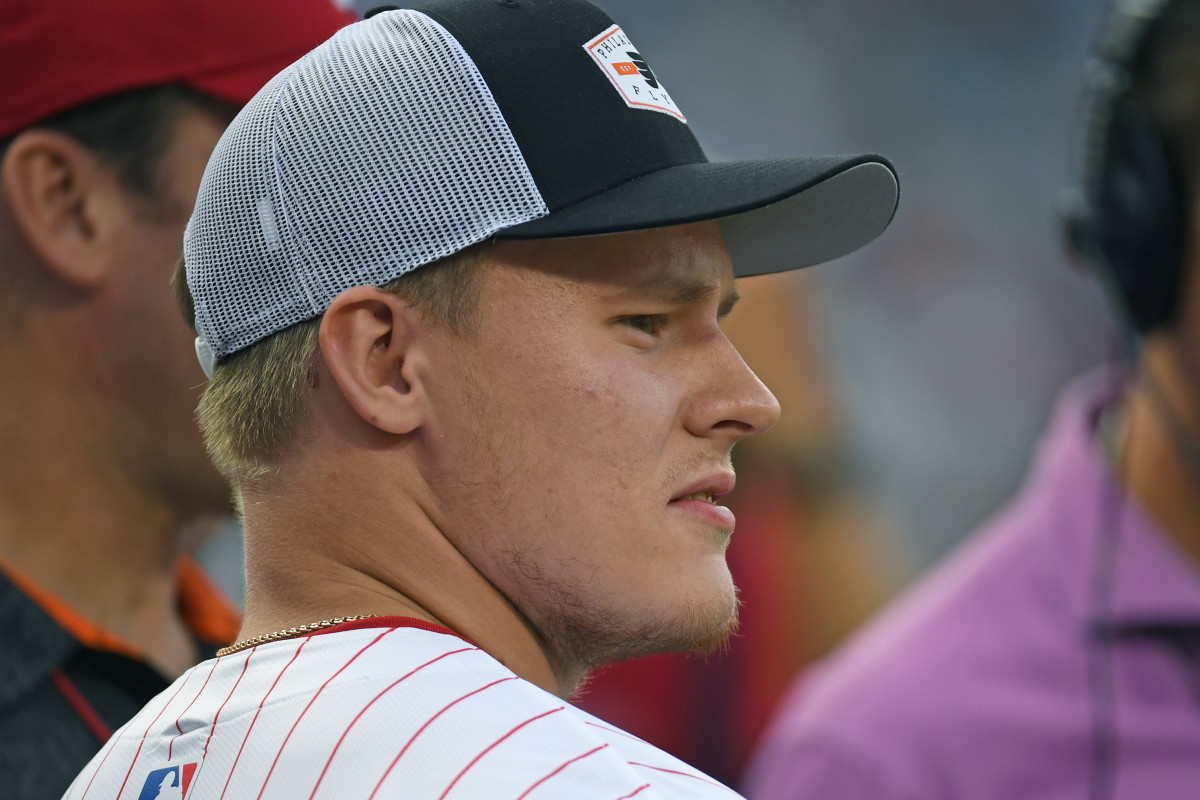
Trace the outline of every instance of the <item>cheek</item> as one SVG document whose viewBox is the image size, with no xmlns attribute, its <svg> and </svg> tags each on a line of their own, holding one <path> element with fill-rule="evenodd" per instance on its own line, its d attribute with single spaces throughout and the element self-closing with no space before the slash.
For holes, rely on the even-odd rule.
<svg viewBox="0 0 1200 800">
<path fill-rule="evenodd" d="M 171 318 L 186 327 L 176 302 L 171 280 L 177 262 L 182 253 L 182 240 L 184 228 L 184 221 L 164 222 L 141 221 L 134 229 L 124 244 L 123 263 L 125 285 L 129 296 L 142 300 L 141 314 L 165 317 L 165 310 L 171 311 Z"/>
<path fill-rule="evenodd" d="M 185 321 L 177 303 L 171 279 L 181 248 L 182 224 L 163 224 L 143 223 L 129 241 L 126 254 L 124 279 L 119 288 L 121 297 L 114 309 L 113 323 L 123 340 L 122 351 L 132 354 L 146 372 L 144 379 L 177 385 L 177 389 L 189 392 L 205 380 L 195 357 L 192 333 Z"/>
<path fill-rule="evenodd" d="M 456 414 L 462 424 L 469 425 L 480 446 L 468 451 L 474 480 L 481 486 L 480 508 L 505 506 L 531 526 L 552 527 L 571 514 L 614 517 L 633 507 L 644 516 L 647 497 L 658 498 L 664 477 L 669 439 L 676 430 L 680 404 L 675 380 L 654 356 L 631 351 L 598 334 L 580 333 L 579 326 L 513 312 L 510 319 L 540 319 L 537 326 L 519 325 L 496 330 L 486 346 L 461 365 L 468 378 L 463 394 L 471 399 Z"/>
<path fill-rule="evenodd" d="M 541 359 L 537 370 L 526 370 L 529 359 L 515 359 L 504 379 L 492 385 L 470 415 L 477 441 L 488 443 L 472 451 L 471 519 L 462 527 L 486 556 L 477 562 L 513 595 L 522 597 L 526 571 L 583 586 L 593 580 L 595 571 L 628 570 L 630 556 L 640 561 L 653 557 L 666 511 L 663 486 L 670 467 L 669 441 L 675 414 L 663 381 L 642 370 L 560 357 Z"/>
<path fill-rule="evenodd" d="M 603 497 L 613 504 L 605 512 L 608 516 L 639 504 L 639 493 L 659 486 L 667 441 L 672 431 L 675 413 L 662 380 L 634 367 L 597 363 L 585 368 L 578 362 L 562 361 L 544 373 L 536 391 L 527 393 L 522 414 L 528 426 L 527 445 L 532 480 L 540 484 L 540 495 L 559 497 L 565 503 L 577 502 L 580 497 Z"/>
</svg>

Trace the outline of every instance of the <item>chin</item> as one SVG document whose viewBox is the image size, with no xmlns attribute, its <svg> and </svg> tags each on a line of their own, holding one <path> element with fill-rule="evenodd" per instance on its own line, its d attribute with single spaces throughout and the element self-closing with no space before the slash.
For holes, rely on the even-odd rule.
<svg viewBox="0 0 1200 800">
<path fill-rule="evenodd" d="M 729 590 L 700 601 L 689 602 L 676 609 L 649 616 L 644 613 L 635 618 L 610 610 L 584 612 L 579 606 L 539 630 L 546 652 L 560 674 L 581 674 L 602 666 L 629 660 L 668 653 L 710 654 L 724 650 L 737 629 L 740 602 L 731 583 Z"/>
</svg>

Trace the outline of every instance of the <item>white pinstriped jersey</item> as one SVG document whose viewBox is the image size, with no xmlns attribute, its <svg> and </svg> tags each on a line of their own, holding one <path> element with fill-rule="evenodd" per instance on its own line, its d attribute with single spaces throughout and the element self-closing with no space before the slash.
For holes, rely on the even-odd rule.
<svg viewBox="0 0 1200 800">
<path fill-rule="evenodd" d="M 63 800 L 206 800 L 254 798 L 381 798 L 412 800 L 596 800 L 737 799 L 736 793 L 668 754 L 576 708 L 519 677 L 484 652 L 442 628 L 392 616 L 349 623 L 305 638 L 274 642 L 201 663 L 187 672 L 119 730 L 75 780 Z"/>
</svg>

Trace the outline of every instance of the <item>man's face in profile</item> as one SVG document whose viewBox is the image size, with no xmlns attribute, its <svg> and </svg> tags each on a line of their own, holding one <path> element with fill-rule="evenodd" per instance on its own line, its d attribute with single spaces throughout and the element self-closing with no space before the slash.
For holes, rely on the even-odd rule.
<svg viewBox="0 0 1200 800">
<path fill-rule="evenodd" d="M 187 108 L 170 124 L 168 145 L 159 168 L 160 196 L 152 201 L 125 191 L 119 195 L 128 199 L 121 211 L 130 215 L 129 235 L 114 244 L 113 260 L 120 264 L 111 299 L 113 306 L 111 327 L 99 338 L 116 362 L 116 390 L 125 395 L 118 405 L 124 451 L 165 488 L 177 506 L 191 512 L 221 512 L 228 504 L 229 491 L 207 457 L 193 415 L 205 378 L 195 359 L 191 332 L 180 317 L 170 283 L 172 269 L 180 254 L 185 226 L 193 208 L 204 167 L 229 119 L 225 114 L 198 108 Z"/>
<path fill-rule="evenodd" d="M 453 543 L 503 592 L 536 631 L 557 667 L 572 670 L 660 651 L 710 649 L 724 642 L 736 622 L 736 593 L 724 557 L 735 520 L 719 499 L 734 487 L 729 453 L 736 442 L 769 429 L 779 415 L 776 400 L 745 365 L 718 324 L 736 301 L 732 266 L 716 222 L 626 234 L 533 242 L 499 242 L 488 252 L 477 337 L 444 337 L 437 355 L 444 372 L 434 389 L 438 416 L 430 435 L 443 441 L 431 480 L 438 496 L 434 516 Z"/>
</svg>

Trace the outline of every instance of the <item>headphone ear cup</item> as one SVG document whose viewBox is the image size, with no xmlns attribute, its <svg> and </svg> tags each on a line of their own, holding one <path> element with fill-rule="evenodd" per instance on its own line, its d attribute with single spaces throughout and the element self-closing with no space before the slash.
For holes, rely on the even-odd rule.
<svg viewBox="0 0 1200 800">
<path fill-rule="evenodd" d="M 1092 217 L 1077 235 L 1091 239 L 1091 246 L 1080 247 L 1082 253 L 1098 255 L 1098 268 L 1106 270 L 1139 333 L 1170 323 L 1175 315 L 1181 282 L 1186 235 L 1185 197 L 1166 141 L 1140 108 L 1120 97 L 1112 105 L 1102 158 L 1097 159 L 1097 172 L 1087 183 L 1097 193 L 1090 204 Z"/>
</svg>

